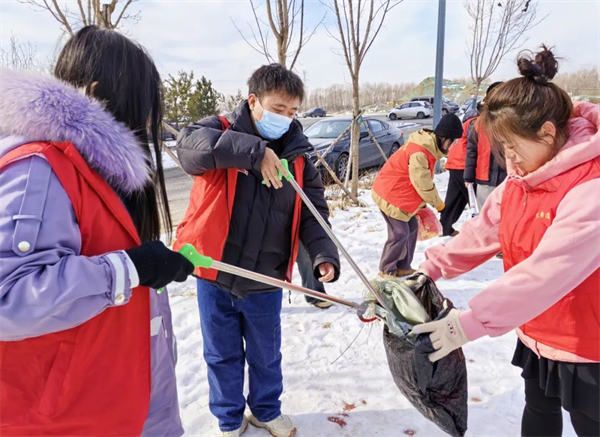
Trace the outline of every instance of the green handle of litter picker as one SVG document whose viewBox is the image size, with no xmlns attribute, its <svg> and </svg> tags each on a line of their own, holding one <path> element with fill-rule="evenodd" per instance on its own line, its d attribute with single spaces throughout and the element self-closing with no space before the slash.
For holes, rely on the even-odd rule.
<svg viewBox="0 0 600 437">
<path fill-rule="evenodd" d="M 278 168 L 279 181 L 283 178 L 285 178 L 288 182 L 292 177 L 292 176 L 289 170 L 289 164 L 287 159 L 281 159 L 281 162 L 286 170 L 287 175 L 285 177 L 282 172 Z M 267 183 L 263 179 L 262 184 L 264 185 Z"/>
<path fill-rule="evenodd" d="M 199 254 L 195 247 L 190 244 L 186 244 L 180 249 L 179 253 L 192 263 L 195 267 L 199 267 L 207 269 L 211 268 L 214 260 L 210 257 Z"/>
</svg>

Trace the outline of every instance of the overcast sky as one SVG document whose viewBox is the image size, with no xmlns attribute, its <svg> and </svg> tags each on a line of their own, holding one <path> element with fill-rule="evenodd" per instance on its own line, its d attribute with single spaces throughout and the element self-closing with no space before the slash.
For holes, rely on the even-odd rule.
<svg viewBox="0 0 600 437">
<path fill-rule="evenodd" d="M 254 23 L 249 0 L 228 1 L 224 0 L 170 0 L 154 1 L 142 0 L 132 5 L 132 12 L 142 11 L 140 23 L 126 22 L 122 30 L 146 47 L 156 62 L 163 77 L 181 70 L 193 70 L 197 76 L 204 75 L 212 80 L 218 91 L 232 95 L 239 87 L 245 94 L 247 78 L 255 68 L 265 62 L 265 58 L 256 52 L 245 43 L 233 25 L 232 20 L 248 34 L 248 23 Z M 438 0 L 406 0 L 391 11 L 362 68 L 361 81 L 416 82 L 434 74 L 435 62 L 437 15 Z M 564 58 L 561 64 L 561 72 L 571 71 L 581 67 L 600 64 L 600 0 L 539 0 L 541 13 L 548 18 L 526 36 L 530 39 L 521 47 L 534 49 L 542 43 L 554 46 L 556 53 Z M 36 46 L 41 58 L 50 55 L 61 42 L 61 33 L 58 23 L 46 12 L 37 12 L 15 0 L 0 0 L 1 11 L 0 30 L 0 47 L 6 48 L 9 36 L 13 35 Z M 334 53 L 339 44 L 327 34 L 325 26 L 321 26 L 301 54 L 297 70 L 305 73 L 309 88 L 323 87 L 335 83 L 349 83 L 349 76 L 343 59 Z M 445 62 L 444 78 L 467 77 L 471 74 L 465 48 L 469 27 L 462 0 L 448 0 L 447 7 Z M 319 0 L 306 0 L 308 25 L 317 24 L 327 10 Z M 491 79 L 504 79 L 516 76 L 515 51 L 503 63 Z M 327 27 L 335 32 L 335 18 L 330 11 L 324 20 Z"/>
</svg>

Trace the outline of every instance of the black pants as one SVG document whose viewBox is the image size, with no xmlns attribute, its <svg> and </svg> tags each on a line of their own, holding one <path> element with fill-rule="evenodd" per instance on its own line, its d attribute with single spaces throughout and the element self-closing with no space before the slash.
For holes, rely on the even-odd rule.
<svg viewBox="0 0 600 437">
<path fill-rule="evenodd" d="M 532 379 L 525 379 L 525 391 L 526 403 L 522 420 L 521 435 L 524 437 L 548 437 L 561 436 L 563 427 L 561 399 L 558 397 L 550 397 L 546 396 L 544 390 L 540 387 L 538 378 Z M 600 422 L 596 421 L 580 411 L 572 410 L 570 414 L 572 424 L 576 432 L 579 437 L 600 436 Z"/>
<path fill-rule="evenodd" d="M 326 294 L 324 284 L 315 277 L 312 263 L 309 255 L 304 246 L 300 242 L 297 260 L 298 269 L 301 277 L 303 287 Z M 316 303 L 320 302 L 320 300 L 310 296 L 305 296 L 307 302 L 314 305 Z"/>
<path fill-rule="evenodd" d="M 451 170 L 449 172 L 449 179 L 445 202 L 445 209 L 442 211 L 440 221 L 443 228 L 443 235 L 450 235 L 454 230 L 453 226 L 459 219 L 468 203 L 468 192 L 463 177 L 463 170 Z"/>
</svg>

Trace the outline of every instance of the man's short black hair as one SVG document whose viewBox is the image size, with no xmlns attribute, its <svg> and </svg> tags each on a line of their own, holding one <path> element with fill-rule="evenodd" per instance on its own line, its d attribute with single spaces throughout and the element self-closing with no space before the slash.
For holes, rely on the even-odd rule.
<svg viewBox="0 0 600 437">
<path fill-rule="evenodd" d="M 273 93 L 282 93 L 292 97 L 298 97 L 301 102 L 304 98 L 304 86 L 302 81 L 299 76 L 281 65 L 276 63 L 268 65 L 264 65 L 257 69 L 248 80 L 249 94 L 253 94 L 260 97 Z"/>
</svg>

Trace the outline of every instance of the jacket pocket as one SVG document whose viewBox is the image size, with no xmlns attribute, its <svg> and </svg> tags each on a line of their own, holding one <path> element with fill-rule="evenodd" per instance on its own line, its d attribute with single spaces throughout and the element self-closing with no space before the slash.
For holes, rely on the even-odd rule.
<svg viewBox="0 0 600 437">
<path fill-rule="evenodd" d="M 38 411 L 42 414 L 49 416 L 54 415 L 57 409 L 57 405 L 59 397 L 62 391 L 64 379 L 67 373 L 74 349 L 74 344 L 66 342 L 60 342 L 58 352 L 50 370 L 41 398 Z"/>
</svg>

